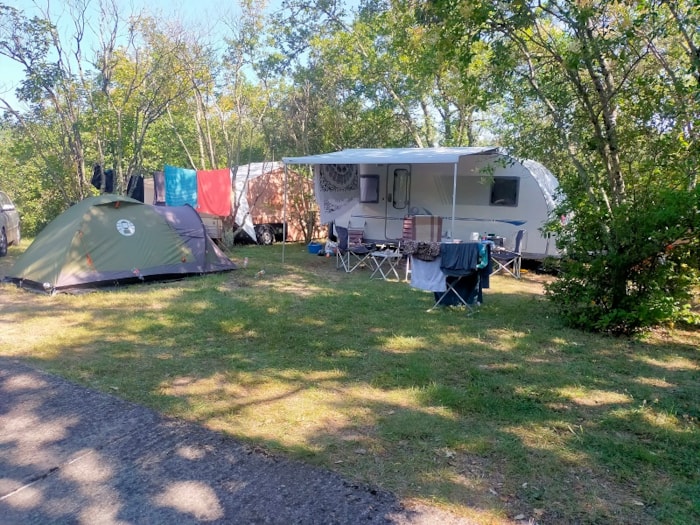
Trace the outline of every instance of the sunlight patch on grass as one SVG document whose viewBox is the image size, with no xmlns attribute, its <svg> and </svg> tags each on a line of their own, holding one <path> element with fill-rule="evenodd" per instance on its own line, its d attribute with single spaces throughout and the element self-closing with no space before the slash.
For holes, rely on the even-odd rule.
<svg viewBox="0 0 700 525">
<path fill-rule="evenodd" d="M 337 369 L 333 370 L 309 371 L 291 369 L 279 371 L 274 375 L 277 380 L 283 380 L 289 383 L 297 382 L 311 388 L 316 387 L 321 384 L 329 384 L 336 386 L 333 382 L 345 379 L 346 374 Z"/>
<path fill-rule="evenodd" d="M 401 354 L 409 353 L 427 348 L 428 346 L 427 342 L 421 337 L 416 337 L 393 335 L 393 336 L 386 338 L 381 348 L 388 353 Z"/>
<path fill-rule="evenodd" d="M 336 356 L 346 358 L 358 358 L 363 356 L 363 352 L 355 349 L 347 348 L 336 350 L 335 354 Z"/>
<path fill-rule="evenodd" d="M 628 404 L 634 401 L 630 395 L 616 392 L 596 389 L 589 389 L 581 386 L 573 387 L 569 387 L 561 388 L 553 390 L 563 398 L 567 398 L 573 403 L 580 406 L 591 407 L 609 405 Z"/>
<path fill-rule="evenodd" d="M 310 297 L 327 293 L 326 289 L 313 285 L 299 275 L 294 274 L 287 277 L 284 281 L 284 287 L 285 293 L 290 293 L 300 297 Z"/>
<path fill-rule="evenodd" d="M 567 340 L 559 337 L 554 337 L 550 340 L 552 344 L 560 347 L 564 347 L 571 343 Z"/>
<path fill-rule="evenodd" d="M 280 447 L 311 452 L 318 452 L 344 436 L 352 436 L 346 441 L 361 442 L 366 446 L 374 439 L 364 429 L 373 428 L 374 416 L 371 408 L 363 405 L 348 407 L 341 411 L 335 408 L 344 402 L 338 392 L 334 395 L 326 389 L 268 382 L 263 387 L 250 390 L 244 399 L 229 401 L 230 407 L 228 411 L 221 410 L 206 419 L 208 425 L 241 437 L 261 439 Z M 345 397 L 354 398 L 353 394 L 345 391 Z"/>
<path fill-rule="evenodd" d="M 490 350 L 501 352 L 511 352 L 517 349 L 523 342 L 523 341 L 529 334 L 516 330 L 508 328 L 499 329 L 497 328 L 492 328 L 481 335 L 478 331 L 475 337 L 475 341 L 479 344 L 487 344 Z"/>
<path fill-rule="evenodd" d="M 654 401 L 650 405 L 645 401 L 639 406 L 627 408 L 619 408 L 608 413 L 604 424 L 608 427 L 615 429 L 617 438 L 626 433 L 632 433 L 640 436 L 655 435 L 659 431 L 661 436 L 671 432 L 675 434 L 684 433 L 691 435 L 698 432 L 697 424 L 661 408 Z"/>
<path fill-rule="evenodd" d="M 233 383 L 223 374 L 217 373 L 209 377 L 199 378 L 192 376 L 180 376 L 169 380 L 160 384 L 159 391 L 166 395 L 189 398 L 195 396 L 203 396 L 210 397 L 213 395 L 230 397 L 232 400 L 241 397 L 245 397 L 248 393 L 246 389 L 237 383 Z"/>
<path fill-rule="evenodd" d="M 15 349 L 9 348 L 14 355 L 25 355 L 45 360 L 61 359 L 70 360 L 94 354 L 96 347 L 94 343 L 94 337 L 89 328 L 85 327 L 72 327 L 69 331 L 57 330 L 37 326 L 30 333 L 23 335 L 21 341 Z"/>
<path fill-rule="evenodd" d="M 678 385 L 670 383 L 664 379 L 660 378 L 650 377 L 639 377 L 633 380 L 638 384 L 660 388 L 672 388 Z"/>
<path fill-rule="evenodd" d="M 4 355 L 16 355 L 33 354 L 38 351 L 43 354 L 46 339 L 53 337 L 57 328 L 38 319 L 33 322 L 13 322 L 3 323 L 2 330 L 3 336 L 8 342 L 12 340 L 12 344 L 6 344 L 2 350 Z"/>
<path fill-rule="evenodd" d="M 258 334 L 257 330 L 250 328 L 246 323 L 237 321 L 233 319 L 228 320 L 222 324 L 221 329 L 224 334 L 231 335 L 235 335 L 244 337 L 253 338 L 257 336 Z"/>
<path fill-rule="evenodd" d="M 689 429 L 685 423 L 675 415 L 659 410 L 655 410 L 645 405 L 640 411 L 642 419 L 648 424 L 659 429 L 662 429 L 675 432 L 687 432 Z"/>
<path fill-rule="evenodd" d="M 547 451 L 554 454 L 571 465 L 582 465 L 591 460 L 587 454 L 571 446 L 571 442 L 579 442 L 584 438 L 585 428 L 580 425 L 570 423 L 564 420 L 555 421 L 551 420 L 544 423 L 533 423 L 528 425 L 514 426 L 507 427 L 507 431 L 514 436 L 526 447 L 531 450 Z"/>
<path fill-rule="evenodd" d="M 447 502 L 439 494 L 448 492 L 447 501 L 453 497 L 458 496 L 464 497 L 465 491 L 472 499 L 477 494 L 484 494 L 480 499 L 485 498 L 485 501 L 479 501 L 489 507 L 499 507 L 498 495 L 488 491 L 493 489 L 488 479 L 480 476 L 475 476 L 468 472 L 456 472 L 448 466 L 456 460 L 450 451 L 436 451 L 434 461 L 437 463 L 444 462 L 449 465 L 444 468 L 439 468 L 432 470 L 427 470 L 425 474 L 419 477 L 419 481 L 424 485 L 430 485 L 443 488 L 424 501 L 433 503 L 437 501 Z"/>
<path fill-rule="evenodd" d="M 678 356 L 669 356 L 667 359 L 663 360 L 641 355 L 638 355 L 633 358 L 646 364 L 665 369 L 669 371 L 695 371 L 700 370 L 700 366 L 692 360 Z"/>
<path fill-rule="evenodd" d="M 501 275 L 490 276 L 490 287 L 499 291 L 498 293 L 524 295 L 542 295 L 542 287 L 541 283 L 524 279 L 517 280 L 509 276 Z"/>
<path fill-rule="evenodd" d="M 406 439 L 416 439 L 416 433 L 429 437 L 436 434 L 436 425 L 455 425 L 457 417 L 444 407 L 424 407 L 417 404 L 415 391 L 405 390 L 384 391 L 361 384 L 349 386 L 338 381 L 339 373 L 317 374 L 318 384 L 298 381 L 280 382 L 278 378 L 254 385 L 245 385 L 245 396 L 238 389 L 224 390 L 212 396 L 211 391 L 220 388 L 215 379 L 194 381 L 189 378 L 182 378 L 183 385 L 170 390 L 188 396 L 193 411 L 188 417 L 203 421 L 213 428 L 249 439 L 261 439 L 284 448 L 317 452 L 321 449 L 327 449 L 335 454 L 355 456 L 355 452 L 338 450 L 349 446 L 361 446 L 375 454 L 383 453 L 384 446 L 375 433 L 381 421 L 381 428 L 396 440 L 399 432 Z"/>
<path fill-rule="evenodd" d="M 314 317 L 300 317 L 300 323 L 306 325 L 317 328 L 326 326 L 326 320 Z"/>
<path fill-rule="evenodd" d="M 484 344 L 485 341 L 479 333 L 466 335 L 460 330 L 452 328 L 452 329 L 449 328 L 438 334 L 430 334 L 435 341 L 432 346 L 440 345 L 451 346 L 459 345 L 464 346 L 471 344 Z"/>
<path fill-rule="evenodd" d="M 198 300 L 200 301 L 192 300 L 187 302 L 187 307 L 191 314 L 192 315 L 196 315 L 204 313 L 213 307 L 210 302 L 206 301 Z"/>
<path fill-rule="evenodd" d="M 514 363 L 491 363 L 487 364 L 483 364 L 478 366 L 479 369 L 484 370 L 502 372 L 506 372 L 506 373 L 519 371 L 518 370 L 522 367 Z"/>
</svg>

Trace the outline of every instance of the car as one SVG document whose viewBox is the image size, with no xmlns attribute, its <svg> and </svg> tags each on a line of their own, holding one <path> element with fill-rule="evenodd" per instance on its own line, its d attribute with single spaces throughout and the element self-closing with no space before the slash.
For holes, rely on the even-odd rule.
<svg viewBox="0 0 700 525">
<path fill-rule="evenodd" d="M 20 226 L 20 219 L 19 214 L 14 204 L 7 194 L 0 190 L 0 257 L 7 255 L 8 245 L 18 245 L 21 239 Z"/>
</svg>

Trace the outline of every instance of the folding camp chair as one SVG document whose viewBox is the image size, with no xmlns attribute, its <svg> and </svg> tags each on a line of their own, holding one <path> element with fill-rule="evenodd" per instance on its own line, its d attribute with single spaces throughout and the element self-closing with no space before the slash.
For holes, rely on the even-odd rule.
<svg viewBox="0 0 700 525">
<path fill-rule="evenodd" d="M 493 263 L 493 269 L 491 276 L 501 271 L 507 273 L 517 279 L 520 279 L 521 261 L 521 247 L 525 230 L 519 230 L 516 235 L 514 248 L 513 250 L 501 249 L 494 249 L 491 254 L 491 259 Z"/>
<path fill-rule="evenodd" d="M 442 217 L 429 215 L 408 215 L 403 218 L 402 237 L 402 244 L 409 241 L 432 242 L 440 242 L 442 237 Z M 409 277 L 411 273 L 411 259 L 408 255 L 406 258 L 405 281 L 409 281 Z"/>
<path fill-rule="evenodd" d="M 362 243 L 363 230 L 351 229 L 336 225 L 335 227 L 338 239 L 338 245 L 336 253 L 336 268 L 343 268 L 348 274 L 361 266 L 370 264 L 370 255 L 371 251 L 369 247 Z"/>
<path fill-rule="evenodd" d="M 402 243 L 414 239 L 414 229 L 413 216 L 408 215 L 403 218 L 402 237 Z M 411 274 L 411 258 L 408 254 L 406 257 L 405 276 L 405 281 L 409 282 L 409 278 Z M 401 242 L 399 245 L 399 250 L 403 249 Z"/>
<path fill-rule="evenodd" d="M 441 268 L 445 276 L 445 291 L 435 293 L 436 303 L 427 311 L 430 311 L 439 306 L 464 306 L 470 314 L 473 310 L 473 305 L 480 305 L 483 300 L 481 274 L 488 267 L 490 250 L 488 245 L 480 243 L 465 243 L 463 244 L 447 244 L 443 245 L 441 257 Z"/>
</svg>

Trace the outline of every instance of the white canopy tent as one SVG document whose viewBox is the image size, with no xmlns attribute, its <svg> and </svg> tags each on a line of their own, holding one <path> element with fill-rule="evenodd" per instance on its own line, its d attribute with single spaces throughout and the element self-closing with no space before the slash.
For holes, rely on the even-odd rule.
<svg viewBox="0 0 700 525">
<path fill-rule="evenodd" d="M 243 229 L 250 237 L 254 241 L 256 241 L 256 233 L 252 218 L 250 204 L 247 197 L 248 191 L 248 185 L 251 180 L 264 175 L 281 167 L 281 163 L 277 162 L 261 162 L 238 166 L 231 170 L 234 185 L 236 202 L 235 206 L 236 214 L 234 219 L 237 224 L 241 225 Z M 286 189 L 286 180 L 285 182 L 285 191 Z"/>
</svg>

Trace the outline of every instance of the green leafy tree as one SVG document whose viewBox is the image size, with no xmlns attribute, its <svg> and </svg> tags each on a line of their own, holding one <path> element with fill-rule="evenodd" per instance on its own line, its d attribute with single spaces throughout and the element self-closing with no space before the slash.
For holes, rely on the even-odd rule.
<svg viewBox="0 0 700 525">
<path fill-rule="evenodd" d="M 289 105 L 297 117 L 304 115 L 306 132 L 315 138 L 305 146 L 317 151 L 347 147 L 466 145 L 476 144 L 480 138 L 482 112 L 496 93 L 490 84 L 490 74 L 487 67 L 489 48 L 483 45 L 474 49 L 477 57 L 466 70 L 437 45 L 438 27 L 425 23 L 426 12 L 420 3 L 401 1 L 363 3 L 351 17 L 340 2 L 293 0 L 284 3 L 287 9 L 278 21 L 279 47 L 286 59 L 277 62 L 286 65 L 293 64 L 294 84 L 298 89 Z M 294 63 L 294 57 L 304 57 Z"/>
<path fill-rule="evenodd" d="M 428 11 L 430 23 L 438 28 L 441 46 L 467 66 L 475 60 L 474 47 L 485 42 L 492 50 L 491 70 L 504 96 L 500 136 L 516 155 L 547 159 L 559 178 L 567 198 L 550 225 L 564 251 L 560 277 L 548 290 L 567 322 L 588 329 L 626 333 L 664 322 L 689 318 L 689 303 L 698 277 L 698 248 L 697 139 L 697 31 L 690 30 L 699 19 L 690 2 L 547 1 L 529 2 L 435 0 Z M 569 218 L 565 225 L 558 219 L 562 216 Z"/>
<path fill-rule="evenodd" d="M 85 161 L 85 145 L 83 131 L 85 104 L 84 93 L 89 87 L 89 80 L 77 65 L 82 57 L 81 46 L 85 33 L 84 5 L 78 3 L 68 5 L 72 10 L 74 27 L 72 45 L 67 47 L 55 25 L 51 21 L 47 12 L 42 16 L 26 17 L 24 13 L 10 6 L 0 5 L 0 54 L 20 65 L 24 69 L 25 76 L 16 92 L 18 99 L 30 105 L 31 112 L 23 113 L 5 98 L 0 98 L 0 103 L 9 117 L 13 119 L 17 126 L 34 145 L 35 153 L 43 159 L 47 178 L 51 179 L 66 204 L 81 199 L 90 192 Z"/>
<path fill-rule="evenodd" d="M 63 210 L 59 204 L 63 202 L 62 196 L 50 177 L 45 176 L 45 165 L 42 158 L 38 157 L 34 151 L 34 142 L 25 134 L 16 129 L 14 124 L 5 120 L 0 126 L 0 188 L 9 194 L 19 209 L 21 218 L 22 237 L 34 237 L 48 221 Z"/>
<path fill-rule="evenodd" d="M 160 145 L 175 138 L 172 133 L 156 140 L 151 132 L 152 127 L 166 116 L 171 107 L 194 98 L 197 74 L 209 74 L 209 68 L 196 65 L 197 60 L 203 60 L 201 49 L 189 37 L 188 33 L 174 20 L 166 24 L 149 16 L 135 15 L 129 19 L 127 43 L 120 45 L 109 45 L 102 48 L 96 65 L 98 73 L 95 84 L 101 87 L 93 96 L 99 103 L 96 108 L 96 119 L 103 123 L 100 127 L 101 137 L 98 142 L 103 148 L 103 165 L 115 168 L 122 192 L 130 176 L 146 172 L 146 165 L 153 167 L 152 159 L 147 159 L 143 153 L 155 151 L 158 146 L 147 149 L 145 145 L 155 142 Z M 201 143 L 200 152 L 202 157 L 210 158 L 205 146 Z"/>
</svg>

